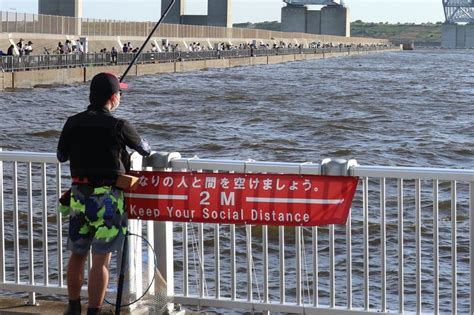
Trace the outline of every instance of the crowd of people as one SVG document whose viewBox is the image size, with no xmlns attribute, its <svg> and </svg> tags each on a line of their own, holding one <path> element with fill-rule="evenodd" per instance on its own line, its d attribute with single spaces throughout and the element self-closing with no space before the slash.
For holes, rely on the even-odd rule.
<svg viewBox="0 0 474 315">
<path fill-rule="evenodd" d="M 62 42 L 58 42 L 58 44 L 54 52 L 56 54 L 79 54 L 84 53 L 84 44 L 79 40 L 73 42 L 70 40 L 66 40 L 64 44 Z"/>
<path fill-rule="evenodd" d="M 306 45 L 299 43 L 288 43 L 284 41 L 279 41 L 271 40 L 272 43 L 253 40 L 252 42 L 242 43 L 235 45 L 229 42 L 214 43 L 212 47 L 210 41 L 204 44 L 197 41 L 187 44 L 184 41 L 182 46 L 178 43 L 172 43 L 164 40 L 160 46 L 155 40 L 146 52 L 189 52 L 212 51 L 221 51 L 259 49 L 300 49 L 307 48 L 314 49 L 337 48 L 355 48 L 359 49 L 366 48 L 386 48 L 390 45 L 386 43 L 363 44 L 322 42 L 312 42 Z M 85 52 L 84 43 L 80 40 L 72 41 L 68 39 L 63 43 L 59 41 L 57 47 L 53 50 L 52 54 L 81 54 Z M 0 50 L 0 56 L 12 56 L 17 55 L 21 56 L 33 54 L 33 42 L 21 39 L 18 43 L 9 47 L 6 53 Z M 140 47 L 134 47 L 131 42 L 126 42 L 122 47 L 117 49 L 114 45 L 111 49 L 105 48 L 100 49 L 98 53 L 111 53 L 112 59 L 116 61 L 118 54 L 138 53 Z M 49 50 L 45 48 L 43 54 L 50 54 Z"/>
<path fill-rule="evenodd" d="M 21 38 L 16 44 L 16 45 L 11 44 L 8 48 L 6 53 L 1 50 L 0 51 L 0 56 L 12 56 L 16 55 L 15 48 L 20 56 L 28 55 L 32 55 L 33 53 L 33 43 L 31 40 L 27 42 L 25 42 L 25 40 Z"/>
</svg>

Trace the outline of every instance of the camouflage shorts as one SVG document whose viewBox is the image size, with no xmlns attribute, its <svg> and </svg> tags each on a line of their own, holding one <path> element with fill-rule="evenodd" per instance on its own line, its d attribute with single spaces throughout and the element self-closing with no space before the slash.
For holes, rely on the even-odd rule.
<svg viewBox="0 0 474 315">
<path fill-rule="evenodd" d="M 112 186 L 93 187 L 88 185 L 73 185 L 71 189 L 70 202 L 69 207 L 61 206 L 60 210 L 63 215 L 69 215 L 70 219 L 69 224 L 69 228 L 68 249 L 75 253 L 85 256 L 91 247 L 92 253 L 99 254 L 104 254 L 113 252 L 117 250 L 121 250 L 124 238 L 127 232 L 127 216 L 124 210 L 124 195 L 122 190 Z"/>
</svg>

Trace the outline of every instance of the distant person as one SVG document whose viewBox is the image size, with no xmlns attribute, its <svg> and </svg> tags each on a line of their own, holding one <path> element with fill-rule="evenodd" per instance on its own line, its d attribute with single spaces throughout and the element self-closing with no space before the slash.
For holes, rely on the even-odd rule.
<svg viewBox="0 0 474 315">
<path fill-rule="evenodd" d="M 117 50 L 115 47 L 116 46 L 113 46 L 111 52 L 111 60 L 113 64 L 117 64 L 118 51 Z"/>
<path fill-rule="evenodd" d="M 62 47 L 62 52 L 63 54 L 67 54 L 71 53 L 72 49 L 71 42 L 68 40 L 66 40 L 66 42 Z"/>
<path fill-rule="evenodd" d="M 122 49 L 123 54 L 124 53 L 128 53 L 128 48 L 127 44 L 124 44 L 123 48 Z"/>
<path fill-rule="evenodd" d="M 82 42 L 79 40 L 77 40 L 76 43 L 76 51 L 79 55 L 80 54 L 84 53 L 84 48 Z"/>
<path fill-rule="evenodd" d="M 58 42 L 58 45 L 56 49 L 56 53 L 59 54 L 63 54 L 63 46 L 62 42 Z"/>
<path fill-rule="evenodd" d="M 10 46 L 7 51 L 7 56 L 14 56 L 14 51 L 15 47 L 14 45 L 10 45 Z"/>
<path fill-rule="evenodd" d="M 27 45 L 25 46 L 24 51 L 25 55 L 31 55 L 33 52 L 33 43 L 32 41 L 28 41 Z"/>
<path fill-rule="evenodd" d="M 18 49 L 20 57 L 21 56 L 23 56 L 24 52 L 25 44 L 23 39 L 21 37 L 20 40 L 17 44 Z"/>
</svg>

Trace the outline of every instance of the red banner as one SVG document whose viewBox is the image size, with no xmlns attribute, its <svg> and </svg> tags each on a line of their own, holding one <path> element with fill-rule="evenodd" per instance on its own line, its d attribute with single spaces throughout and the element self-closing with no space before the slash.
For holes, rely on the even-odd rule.
<svg viewBox="0 0 474 315">
<path fill-rule="evenodd" d="M 237 224 L 252 224 L 286 226 L 314 226 L 332 224 L 345 224 L 357 186 L 358 178 L 352 177 L 319 176 L 307 175 L 251 174 L 169 172 L 135 172 L 134 175 L 140 178 L 138 188 L 126 194 L 128 218 L 145 220 Z"/>
</svg>

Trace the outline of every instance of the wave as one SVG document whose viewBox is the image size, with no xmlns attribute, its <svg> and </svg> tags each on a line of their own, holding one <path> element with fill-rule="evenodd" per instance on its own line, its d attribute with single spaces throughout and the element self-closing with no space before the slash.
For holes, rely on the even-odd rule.
<svg viewBox="0 0 474 315">
<path fill-rule="evenodd" d="M 57 130 L 46 130 L 44 131 L 35 132 L 31 133 L 27 133 L 27 135 L 36 137 L 49 138 L 56 138 L 60 136 L 61 132 Z"/>
</svg>

